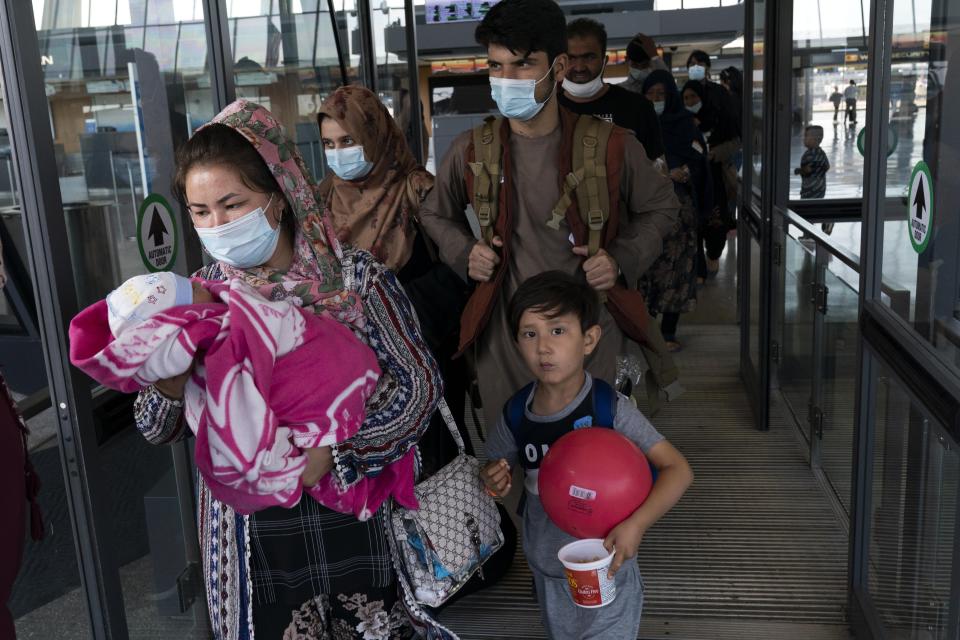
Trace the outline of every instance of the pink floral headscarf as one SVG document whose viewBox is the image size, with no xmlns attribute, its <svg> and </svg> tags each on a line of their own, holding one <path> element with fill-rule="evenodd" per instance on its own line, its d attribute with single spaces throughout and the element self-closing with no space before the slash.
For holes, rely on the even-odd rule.
<svg viewBox="0 0 960 640">
<path fill-rule="evenodd" d="M 342 250 L 331 223 L 317 201 L 317 186 L 294 143 L 274 116 L 265 107 L 241 99 L 230 104 L 210 122 L 228 126 L 244 136 L 261 156 L 276 180 L 299 223 L 294 243 L 294 256 L 290 267 L 285 271 L 264 267 L 241 269 L 220 263 L 227 278 L 239 277 L 256 287 L 270 300 L 297 298 L 299 306 L 312 307 L 316 313 L 328 313 L 339 321 L 358 327 L 362 325 L 363 319 L 361 303 L 357 294 L 344 288 L 341 266 Z"/>
</svg>

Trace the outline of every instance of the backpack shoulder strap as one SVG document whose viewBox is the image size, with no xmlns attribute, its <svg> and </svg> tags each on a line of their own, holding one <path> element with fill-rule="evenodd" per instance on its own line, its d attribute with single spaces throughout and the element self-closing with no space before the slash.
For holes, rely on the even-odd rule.
<svg viewBox="0 0 960 640">
<path fill-rule="evenodd" d="M 498 213 L 499 196 L 502 166 L 501 160 L 502 154 L 501 126 L 503 118 L 489 117 L 472 131 L 474 152 L 473 161 L 468 164 L 474 177 L 471 203 L 477 216 L 483 239 L 490 245 L 494 236 L 494 228 Z"/>
<path fill-rule="evenodd" d="M 588 230 L 589 255 L 595 255 L 601 246 L 603 229 L 610 215 L 610 200 L 607 183 L 607 145 L 614 125 L 593 116 L 582 115 L 577 120 L 573 135 L 571 171 L 564 179 L 561 197 L 553 209 L 548 226 L 557 230 L 576 195 L 580 216 Z"/>
<path fill-rule="evenodd" d="M 595 378 L 593 380 L 593 415 L 595 422 L 594 426 L 613 428 L 616 414 L 616 410 L 618 399 L 617 393 L 609 384 L 602 380 Z"/>
<path fill-rule="evenodd" d="M 517 440 L 524 415 L 526 404 L 535 383 L 530 383 L 510 398 L 504 407 L 503 412 L 503 416 L 507 426 L 513 435 L 515 440 Z"/>
<path fill-rule="evenodd" d="M 606 179 L 607 144 L 614 126 L 596 117 L 587 119 L 581 118 L 576 130 L 573 148 L 573 167 L 575 171 L 582 167 L 583 177 L 580 187 L 576 191 L 581 218 L 587 227 L 589 255 L 594 255 L 600 249 L 603 229 L 610 215 L 610 205 Z"/>
</svg>

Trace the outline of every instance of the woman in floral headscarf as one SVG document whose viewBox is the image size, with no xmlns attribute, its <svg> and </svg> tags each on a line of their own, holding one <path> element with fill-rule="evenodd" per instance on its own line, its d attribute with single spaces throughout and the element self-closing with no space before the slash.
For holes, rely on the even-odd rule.
<svg viewBox="0 0 960 640">
<path fill-rule="evenodd" d="M 260 106 L 242 100 L 231 104 L 178 151 L 174 191 L 188 211 L 206 251 L 217 261 L 196 274 L 205 279 L 243 278 L 271 299 L 290 298 L 303 307 L 339 319 L 375 350 L 384 375 L 367 407 L 367 417 L 357 435 L 344 443 L 306 451 L 309 461 L 303 477 L 308 487 L 329 472 L 345 488 L 405 456 L 423 433 L 441 392 L 437 365 L 421 337 L 413 312 L 394 276 L 366 252 L 342 249 L 316 198 L 316 187 L 293 143 L 273 116 Z M 255 638 L 292 640 L 338 638 L 389 639 L 407 637 L 410 631 L 402 605 L 397 600 L 382 510 L 365 522 L 325 509 L 306 495 L 293 509 L 271 508 L 243 517 L 213 497 L 200 479 L 198 516 L 208 606 L 216 639 Z M 161 382 L 138 395 L 135 422 L 146 439 L 164 444 L 187 436 L 182 399 L 185 376 Z"/>
</svg>

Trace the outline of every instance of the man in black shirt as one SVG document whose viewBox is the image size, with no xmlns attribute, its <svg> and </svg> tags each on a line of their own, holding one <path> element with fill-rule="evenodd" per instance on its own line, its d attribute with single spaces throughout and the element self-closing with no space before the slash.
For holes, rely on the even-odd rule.
<svg viewBox="0 0 960 640">
<path fill-rule="evenodd" d="M 644 148 L 647 156 L 659 166 L 665 153 L 658 118 L 651 102 L 641 95 L 627 91 L 621 87 L 603 82 L 603 73 L 607 58 L 606 53 L 607 35 L 603 25 L 591 19 L 580 18 L 567 25 L 569 69 L 559 94 L 559 101 L 562 106 L 580 114 L 591 114 L 634 132 Z"/>
</svg>

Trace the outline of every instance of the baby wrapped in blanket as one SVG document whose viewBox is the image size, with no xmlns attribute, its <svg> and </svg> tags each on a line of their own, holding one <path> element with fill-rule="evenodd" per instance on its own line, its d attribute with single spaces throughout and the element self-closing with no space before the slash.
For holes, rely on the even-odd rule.
<svg viewBox="0 0 960 640">
<path fill-rule="evenodd" d="M 302 449 L 334 445 L 353 436 L 363 423 L 365 402 L 374 391 L 380 372 L 374 353 L 335 319 L 311 314 L 289 300 L 269 301 L 243 280 L 200 282 L 167 272 L 133 277 L 103 299 L 75 316 L 69 329 L 71 363 L 105 386 L 129 393 L 160 380 L 183 374 L 195 366 L 184 390 L 184 416 L 196 437 L 196 463 L 214 496 L 245 515 L 275 505 L 290 507 L 298 502 L 304 490 L 324 506 L 366 520 L 390 494 L 406 507 L 417 508 L 413 490 L 413 455 L 344 490 L 328 472 L 315 487 L 303 488 L 301 476 L 307 461 Z"/>
</svg>

